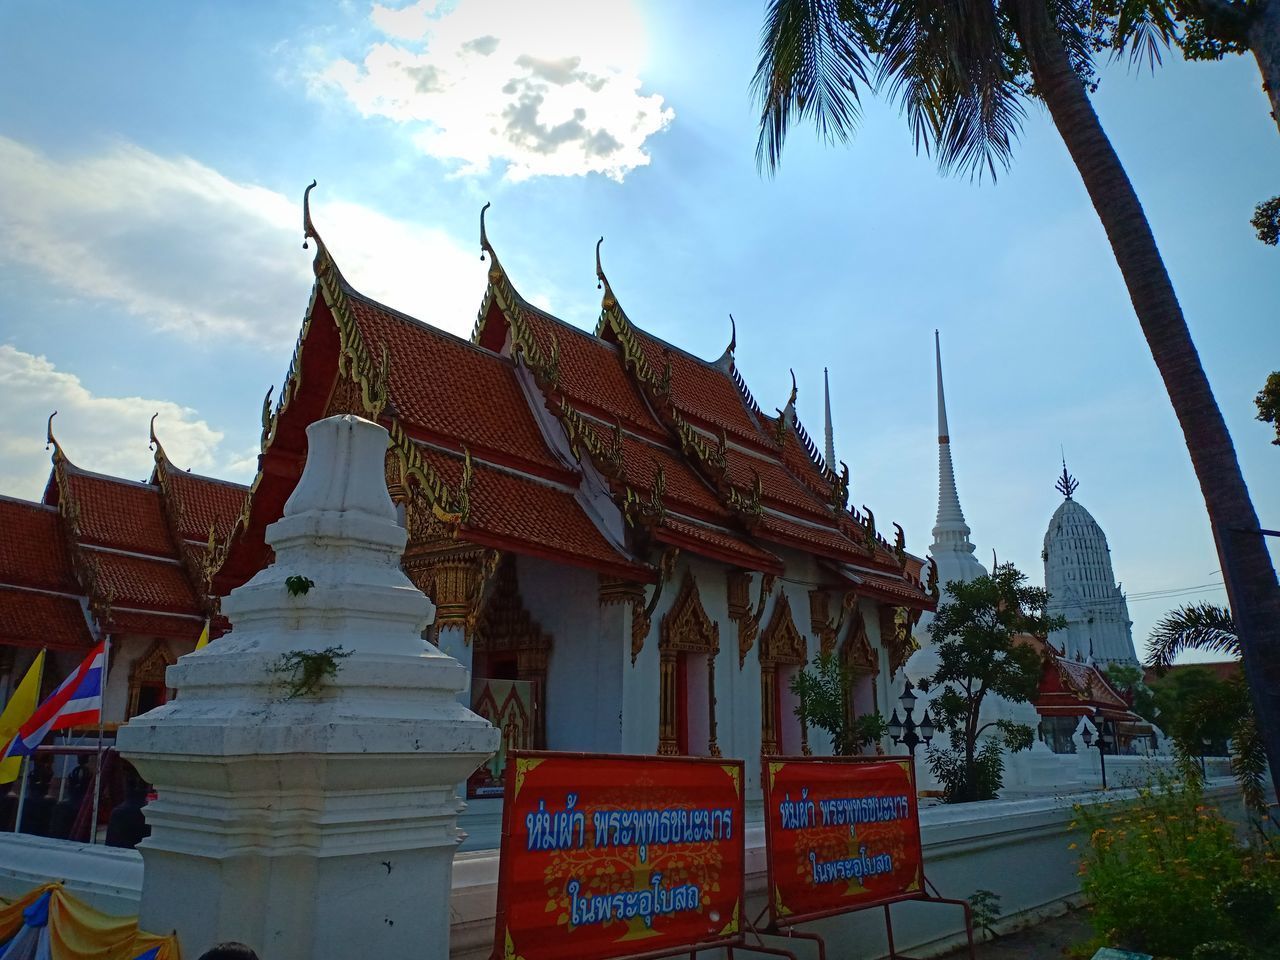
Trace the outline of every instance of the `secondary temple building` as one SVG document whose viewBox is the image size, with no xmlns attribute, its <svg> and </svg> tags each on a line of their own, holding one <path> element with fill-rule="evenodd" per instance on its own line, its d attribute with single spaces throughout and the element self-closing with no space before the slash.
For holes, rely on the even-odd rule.
<svg viewBox="0 0 1280 960">
<path fill-rule="evenodd" d="M 66 454 L 54 436 L 52 415 L 47 438 L 53 451 L 51 472 L 41 502 L 0 497 L 0 701 L 6 700 L 41 648 L 48 649 L 41 694 L 50 693 L 104 636 L 111 639 L 103 715 L 109 729 L 166 701 L 165 669 L 180 656 L 191 651 L 217 606 L 210 592 L 212 544 L 227 537 L 248 496 L 245 486 L 185 472 L 171 464 L 153 429 L 154 465 L 149 480 L 140 483 L 80 469 Z"/>
<path fill-rule="evenodd" d="M 347 412 L 378 421 L 391 433 L 385 480 L 410 534 L 403 569 L 438 606 L 430 639 L 472 670 L 472 706 L 504 731 L 506 745 L 582 751 L 752 757 L 830 751 L 825 735 L 814 736 L 796 716 L 790 678 L 821 651 L 835 651 L 857 672 L 854 712 L 887 710 L 890 679 L 913 649 L 912 626 L 934 603 L 920 559 L 907 552 L 900 527 L 892 544 L 878 532 L 872 512 L 848 508 L 848 476 L 822 456 L 795 415 L 795 390 L 775 417 L 762 411 L 734 363 L 734 342 L 716 361 L 706 362 L 645 332 L 629 319 L 596 258 L 603 308 L 594 334 L 567 324 L 522 299 L 481 226 L 481 248 L 489 263 L 488 284 L 470 342 L 362 296 L 344 279 L 307 210 L 304 233 L 315 245 L 315 287 L 279 400 L 264 405 L 259 469 L 239 520 L 220 547 L 212 591 L 223 596 L 271 560 L 264 528 L 279 517 L 304 464 L 308 423 Z M 472 796 L 500 792 L 501 756 L 469 784 Z"/>
</svg>

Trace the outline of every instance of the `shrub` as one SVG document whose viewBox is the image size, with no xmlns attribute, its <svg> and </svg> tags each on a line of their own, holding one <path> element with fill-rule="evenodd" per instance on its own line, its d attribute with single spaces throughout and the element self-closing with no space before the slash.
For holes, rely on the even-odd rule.
<svg viewBox="0 0 1280 960">
<path fill-rule="evenodd" d="M 1092 903 L 1092 922 L 1099 935 L 1116 945 L 1161 956 L 1205 960 L 1245 960 L 1254 956 L 1249 947 L 1262 944 L 1269 931 L 1274 933 L 1280 875 L 1271 850 L 1239 844 L 1233 827 L 1213 808 L 1206 805 L 1198 786 L 1167 783 L 1141 790 L 1135 802 L 1076 807 L 1079 823 L 1090 832 L 1086 851 L 1081 859 L 1082 888 Z"/>
</svg>

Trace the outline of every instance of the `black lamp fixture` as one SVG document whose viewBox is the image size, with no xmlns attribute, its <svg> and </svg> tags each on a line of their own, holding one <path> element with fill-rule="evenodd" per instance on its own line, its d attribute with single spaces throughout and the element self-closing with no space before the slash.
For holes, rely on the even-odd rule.
<svg viewBox="0 0 1280 960">
<path fill-rule="evenodd" d="M 914 691 L 914 686 L 907 677 L 904 688 L 899 700 L 905 716 L 905 720 L 899 718 L 897 707 L 893 710 L 888 726 L 888 732 L 895 744 L 905 744 L 913 758 L 917 746 L 921 743 L 929 744 L 935 733 L 935 727 L 926 707 L 918 725 L 913 716 L 913 711 L 918 698 Z"/>
<path fill-rule="evenodd" d="M 1107 789 L 1105 758 L 1107 749 L 1113 746 L 1114 739 L 1108 736 L 1108 721 L 1105 716 L 1100 718 L 1097 725 L 1098 733 L 1096 740 L 1087 725 L 1081 735 L 1086 747 L 1096 746 L 1100 754 L 1102 789 Z"/>
</svg>

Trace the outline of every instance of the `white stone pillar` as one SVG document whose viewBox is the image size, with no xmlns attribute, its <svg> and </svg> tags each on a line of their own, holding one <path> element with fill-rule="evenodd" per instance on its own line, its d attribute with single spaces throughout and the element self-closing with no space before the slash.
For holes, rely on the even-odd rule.
<svg viewBox="0 0 1280 960">
<path fill-rule="evenodd" d="M 145 930 L 178 931 L 185 956 L 195 957 L 220 940 L 243 940 L 267 960 L 349 960 L 353 957 L 404 957 L 443 960 L 448 956 L 452 860 L 458 840 L 456 787 L 497 747 L 498 732 L 456 700 L 467 672 L 419 636 L 435 609 L 399 568 L 406 539 L 386 490 L 382 465 L 389 438 L 382 426 L 344 415 L 311 424 L 307 464 L 281 519 L 266 530 L 276 561 L 222 602 L 235 631 L 170 666 L 166 681 L 180 696 L 120 729 L 119 748 L 159 793 L 145 811 L 154 833 L 141 847 L 145 868 L 140 924 Z M 348 654 L 316 693 L 289 698 L 279 669 L 286 654 L 339 647 Z M 307 592 L 293 596 L 285 582 L 296 575 L 314 582 Z"/>
</svg>

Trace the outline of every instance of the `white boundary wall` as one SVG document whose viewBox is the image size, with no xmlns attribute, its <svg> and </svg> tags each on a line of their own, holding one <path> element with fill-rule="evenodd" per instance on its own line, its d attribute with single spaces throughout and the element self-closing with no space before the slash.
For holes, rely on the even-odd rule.
<svg viewBox="0 0 1280 960">
<path fill-rule="evenodd" d="M 1002 927 L 1012 928 L 1064 910 L 1079 901 L 1078 854 L 1069 849 L 1074 803 L 1104 800 L 1103 794 L 1094 794 L 927 807 L 920 812 L 927 875 L 945 896 L 964 899 L 979 889 L 990 889 L 1001 896 Z M 69 890 L 105 912 L 130 915 L 138 912 L 143 872 L 139 853 L 10 834 L 0 834 L 0 896 L 13 897 L 51 879 L 62 880 Z M 486 960 L 491 951 L 496 900 L 497 852 L 492 850 L 460 853 L 455 860 L 451 901 L 452 935 L 451 957 L 455 960 Z M 898 950 L 932 957 L 962 943 L 961 909 L 943 905 L 900 904 L 893 909 Z M 824 933 L 832 947 L 849 945 L 850 960 L 874 960 L 885 955 L 882 912 L 877 908 L 855 916 L 827 920 L 804 927 Z M 765 882 L 762 826 L 747 829 L 748 912 L 753 917 L 762 908 Z M 1238 793 L 1231 780 L 1215 780 L 1206 792 L 1230 818 L 1242 819 Z M 1113 790 L 1104 795 L 1110 801 L 1133 797 L 1132 790 Z M 796 943 L 797 957 L 813 956 L 810 946 Z"/>
</svg>

